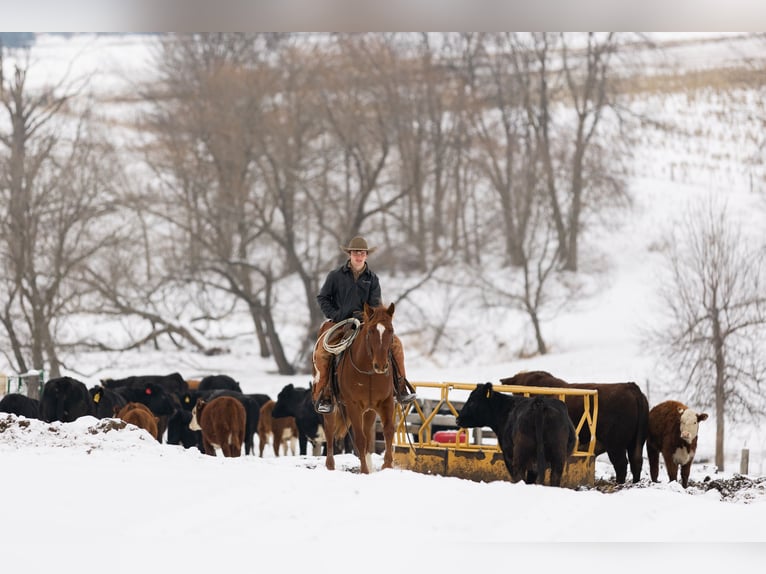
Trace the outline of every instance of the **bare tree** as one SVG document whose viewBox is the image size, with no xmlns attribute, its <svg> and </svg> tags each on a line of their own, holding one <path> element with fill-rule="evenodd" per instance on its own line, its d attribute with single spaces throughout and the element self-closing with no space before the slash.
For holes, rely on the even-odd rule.
<svg viewBox="0 0 766 574">
<path fill-rule="evenodd" d="M 281 374 L 293 374 L 295 370 L 285 354 L 273 314 L 273 289 L 276 282 L 294 270 L 293 258 L 282 264 L 278 246 L 271 242 L 269 222 L 278 209 L 264 184 L 259 178 L 258 163 L 263 158 L 262 134 L 268 113 L 263 104 L 270 98 L 278 98 L 279 73 L 267 61 L 274 45 L 272 35 L 244 34 L 201 34 L 165 37 L 158 59 L 162 78 L 162 91 L 149 92 L 146 97 L 153 102 L 153 110 L 145 119 L 144 127 L 156 138 L 148 147 L 148 161 L 158 176 L 159 189 L 147 189 L 148 195 L 138 198 L 137 207 L 170 225 L 175 241 L 168 248 L 170 257 L 166 262 L 176 280 L 190 281 L 226 294 L 245 305 L 253 322 L 263 356 L 272 355 Z"/>
<path fill-rule="evenodd" d="M 557 314 L 565 303 L 570 302 L 576 297 L 578 289 L 576 281 L 569 280 L 568 272 L 558 270 L 558 261 L 553 224 L 542 202 L 537 202 L 533 208 L 524 239 L 519 250 L 520 266 L 488 266 L 479 272 L 479 277 L 482 284 L 482 296 L 488 307 L 509 308 L 519 310 L 527 315 L 533 334 L 536 354 L 543 355 L 548 353 L 549 348 L 543 335 L 543 322 Z"/>
<path fill-rule="evenodd" d="M 529 136 L 527 120 L 521 98 L 523 94 L 513 73 L 512 58 L 512 34 L 465 35 L 466 49 L 464 57 L 466 88 L 470 95 L 470 104 L 465 111 L 476 151 L 471 158 L 472 164 L 494 194 L 491 211 L 501 214 L 496 229 L 502 234 L 506 259 L 512 265 L 523 265 L 523 245 L 534 199 L 535 178 L 530 176 L 536 169 L 535 143 Z"/>
<path fill-rule="evenodd" d="M 680 374 L 682 378 L 678 391 L 689 394 L 688 401 L 716 409 L 716 466 L 724 470 L 725 414 L 733 418 L 764 412 L 763 384 L 766 379 L 766 366 L 760 346 L 766 325 L 766 311 L 763 285 L 765 254 L 763 247 L 751 248 L 725 207 L 709 201 L 703 206 L 691 210 L 670 241 L 667 256 L 668 276 L 661 289 L 662 305 L 668 321 L 652 330 L 651 341 L 662 350 L 665 363 L 671 372 Z"/>
<path fill-rule="evenodd" d="M 394 223 L 386 222 L 385 229 L 392 245 L 398 236 L 405 239 L 406 248 L 397 247 L 397 258 L 389 257 L 390 267 L 412 268 L 413 264 L 426 273 L 433 255 L 450 248 L 450 219 L 454 218 L 457 208 L 449 176 L 454 156 L 453 144 L 459 122 L 459 100 L 455 95 L 460 93 L 458 77 L 448 64 L 445 49 L 429 34 L 408 34 L 375 35 L 375 41 L 368 41 L 361 46 L 374 82 L 381 83 L 381 98 L 391 131 L 395 157 L 392 167 L 392 184 L 401 190 L 402 200 L 387 210 Z"/>
<path fill-rule="evenodd" d="M 75 344 L 76 340 L 65 338 L 59 331 L 68 315 L 80 310 L 90 291 L 79 279 L 87 261 L 115 243 L 114 208 L 115 187 L 119 181 L 113 151 L 93 130 L 87 110 L 90 106 L 79 107 L 76 97 L 82 96 L 88 78 L 71 81 L 66 78 L 55 84 L 32 90 L 27 84 L 29 62 L 23 57 L 16 57 L 12 72 L 6 77 L 5 54 L 0 51 L 0 106 L 6 119 L 0 126 L 0 215 L 4 230 L 0 237 L 0 259 L 4 271 L 2 280 L 3 302 L 0 319 L 8 338 L 12 355 L 11 362 L 21 372 L 34 368 L 47 368 L 51 376 L 59 376 L 62 365 L 61 351 L 65 344 Z"/>
<path fill-rule="evenodd" d="M 328 174 L 324 172 L 322 143 L 326 136 L 319 84 L 313 63 L 315 48 L 301 39 L 291 37 L 280 44 L 279 49 L 272 52 L 272 65 L 275 73 L 270 90 L 279 97 L 266 97 L 261 106 L 260 128 L 254 135 L 258 148 L 255 163 L 262 196 L 254 205 L 260 225 L 265 235 L 284 257 L 285 272 L 296 274 L 303 289 L 306 314 L 295 319 L 306 325 L 306 335 L 297 351 L 295 368 L 310 368 L 310 355 L 323 317 L 316 300 L 320 280 L 326 272 L 327 253 L 323 249 L 325 206 L 323 199 L 324 185 L 315 185 L 317 180 L 323 181 Z"/>
<path fill-rule="evenodd" d="M 516 34 L 513 39 L 514 64 L 517 76 L 524 86 L 523 97 L 528 122 L 537 140 L 551 213 L 556 228 L 559 256 L 565 269 L 574 271 L 578 269 L 579 242 L 585 211 L 593 211 L 608 197 L 624 197 L 624 184 L 618 170 L 619 162 L 608 163 L 600 160 L 619 142 L 619 131 L 605 120 L 606 112 L 616 110 L 616 96 L 612 74 L 620 37 L 615 33 L 578 35 L 540 33 L 529 36 Z"/>
<path fill-rule="evenodd" d="M 359 234 L 370 235 L 369 230 L 376 219 L 385 218 L 388 209 L 402 199 L 403 193 L 390 186 L 393 137 L 391 127 L 391 119 L 384 106 L 383 83 L 369 68 L 369 38 L 364 35 L 342 35 L 336 38 L 333 51 L 317 69 L 327 130 L 330 140 L 325 148 L 327 168 L 334 172 L 324 181 L 326 188 L 322 196 L 323 206 L 326 216 L 323 226 L 331 243 L 336 246 Z M 339 252 L 335 260 L 342 259 Z"/>
</svg>

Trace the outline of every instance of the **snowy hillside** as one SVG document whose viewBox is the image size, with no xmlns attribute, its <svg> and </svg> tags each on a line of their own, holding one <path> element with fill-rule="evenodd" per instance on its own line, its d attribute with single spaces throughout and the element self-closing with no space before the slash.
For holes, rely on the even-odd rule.
<svg viewBox="0 0 766 574">
<path fill-rule="evenodd" d="M 463 295 L 436 281 L 397 307 L 396 328 L 405 341 L 409 378 L 414 381 L 490 382 L 524 369 L 544 369 L 572 382 L 636 381 L 648 395 L 652 405 L 669 397 L 683 401 L 672 381 L 658 375 L 655 359 L 644 351 L 643 333 L 657 315 L 656 287 L 666 234 L 690 205 L 712 194 L 725 196 L 744 229 L 754 233 L 754 241 L 761 241 L 760 223 L 764 215 L 764 172 L 760 160 L 763 143 L 760 126 L 747 119 L 748 101 L 760 105 L 755 94 L 742 89 L 735 106 L 717 91 L 648 94 L 636 99 L 635 108 L 680 129 L 686 134 L 670 133 L 647 127 L 632 150 L 631 208 L 608 214 L 602 222 L 592 221 L 583 246 L 585 274 L 589 297 L 573 302 L 543 325 L 552 352 L 543 357 L 519 358 L 519 351 L 531 335 L 522 315 L 483 309 L 472 294 Z M 32 68 L 29 81 L 53 82 L 72 61 L 74 71 L 95 73 L 92 91 L 100 114 L 107 123 L 137 112 L 133 101 L 135 82 L 151 78 L 150 60 L 153 40 L 150 36 L 41 36 L 31 52 Z M 220 371 L 238 378 L 247 391 L 275 394 L 287 383 L 305 386 L 309 376 L 282 377 L 274 374 L 273 362 L 259 358 L 256 343 L 245 324 L 222 327 L 221 331 L 240 335 L 221 344 L 232 352 L 214 358 L 189 351 L 143 349 L 139 352 L 118 354 L 95 353 L 78 357 L 73 375 L 92 386 L 102 377 L 179 371 L 189 378 Z M 666 51 L 646 68 L 659 75 L 673 72 L 683 74 L 723 66 L 735 66 L 766 55 L 766 46 L 754 39 L 733 34 L 657 34 L 658 41 L 668 42 Z M 751 448 L 751 472 L 766 473 L 766 437 L 757 432 L 760 422 L 728 424 L 726 450 L 727 470 L 738 468 L 740 448 Z M 431 306 L 435 315 L 450 310 L 445 337 L 449 353 L 430 354 L 428 341 L 421 340 L 414 305 Z M 712 419 L 701 426 L 698 461 L 709 461 L 713 457 L 715 428 Z M 395 300 L 409 285 L 407 278 L 382 276 L 385 299 Z M 281 310 L 282 329 L 288 331 L 291 317 L 286 298 Z M 132 133 L 115 125 L 115 135 L 130 148 Z M 96 321 L 92 328 L 110 328 Z"/>
<path fill-rule="evenodd" d="M 766 558 L 766 436 L 761 430 L 766 417 L 746 423 L 727 423 L 726 472 L 714 466 L 715 416 L 700 424 L 699 446 L 688 489 L 668 480 L 662 464 L 659 483 L 651 483 L 646 459 L 638 484 L 615 485 L 612 466 L 603 455 L 596 460 L 596 487 L 576 490 L 502 481 L 483 483 L 394 469 L 361 475 L 355 455 L 336 456 L 337 471 L 326 471 L 322 457 L 265 455 L 223 459 L 157 442 L 142 430 L 107 419 L 81 418 L 72 423 L 48 423 L 0 413 L 0 468 L 4 469 L 0 563 L 6 572 L 133 573 L 137 569 L 207 574 L 213 571 L 253 570 L 277 564 L 291 571 L 324 572 L 354 570 L 383 574 L 395 570 L 454 574 L 500 567 L 573 572 L 623 571 L 633 573 L 688 569 L 704 572 L 758 571 Z M 631 151 L 630 208 L 599 214 L 584 237 L 583 284 L 588 296 L 569 303 L 543 326 L 551 351 L 545 356 L 519 357 L 531 334 L 523 317 L 509 311 L 484 309 L 473 291 L 460 292 L 446 281 L 435 281 L 398 305 L 394 323 L 404 340 L 410 381 L 492 382 L 524 369 L 544 369 L 573 382 L 637 381 L 653 405 L 667 398 L 681 399 L 674 378 L 664 376 L 644 343 L 644 330 L 658 321 L 657 289 L 668 232 L 687 210 L 710 195 L 726 197 L 743 230 L 761 244 L 765 205 L 759 129 L 718 93 L 641 96 L 635 105 L 683 128 L 684 135 L 647 127 Z M 210 357 L 187 349 L 145 347 L 130 353 L 83 353 L 73 359 L 71 375 L 92 386 L 104 377 L 179 372 L 188 378 L 223 372 L 239 380 L 244 391 L 275 395 L 288 383 L 307 387 L 309 375 L 279 376 L 271 359 L 262 359 L 250 325 L 244 321 L 212 325 L 207 336 L 230 352 Z M 60 66 L 78 54 L 80 63 L 105 79 L 92 90 L 100 114 L 128 149 L 135 135 L 120 119 L 135 112 L 135 103 L 122 96 L 135 79 L 149 76 L 147 37 L 49 37 L 41 38 L 32 55 L 43 75 L 37 80 L 50 82 Z M 744 51 L 766 58 L 766 49 L 746 39 L 731 44 L 686 34 L 666 37 L 674 42 L 664 61 L 653 64 L 659 72 L 677 66 L 700 69 L 730 60 L 735 66 Z M 445 352 L 431 353 L 419 326 L 416 305 L 445 318 Z M 286 282 L 277 316 L 287 344 L 303 335 L 287 302 L 296 282 Z M 395 300 L 408 288 L 410 277 L 381 277 L 385 299 Z M 81 328 L 107 333 L 120 327 L 112 319 L 91 317 Z M 749 476 L 738 475 L 740 449 L 751 449 Z M 446 278 L 460 278 L 464 271 L 453 267 Z M 755 95 L 743 91 L 738 101 L 746 102 Z M 372 465 L 379 470 L 383 458 L 376 454 Z M 0 373 L 10 370 L 0 358 Z"/>
</svg>

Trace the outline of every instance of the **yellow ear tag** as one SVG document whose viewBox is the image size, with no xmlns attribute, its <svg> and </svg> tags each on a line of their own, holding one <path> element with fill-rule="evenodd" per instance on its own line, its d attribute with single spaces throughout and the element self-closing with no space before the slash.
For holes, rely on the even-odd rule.
<svg viewBox="0 0 766 574">
<path fill-rule="evenodd" d="M 486 394 L 486 398 L 490 398 L 491 394 L 491 389 L 488 389 Z"/>
<path fill-rule="evenodd" d="M 94 394 L 93 398 L 93 402 L 97 404 L 100 400 L 101 392 Z"/>
<path fill-rule="evenodd" d="M 184 402 L 188 404 L 190 402 L 190 398 L 187 396 L 185 397 L 184 398 Z"/>
</svg>

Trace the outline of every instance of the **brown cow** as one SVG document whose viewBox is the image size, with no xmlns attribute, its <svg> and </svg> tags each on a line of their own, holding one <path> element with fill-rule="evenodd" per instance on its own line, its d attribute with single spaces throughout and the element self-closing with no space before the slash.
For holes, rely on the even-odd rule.
<svg viewBox="0 0 766 574">
<path fill-rule="evenodd" d="M 245 439 L 246 413 L 244 406 L 238 399 L 228 396 L 218 396 L 208 403 L 199 398 L 192 411 L 192 419 L 188 426 L 192 430 L 200 430 L 202 434 L 203 446 L 207 455 L 216 456 L 216 448 L 220 449 L 225 457 L 237 457 L 241 455 L 242 445 Z"/>
<path fill-rule="evenodd" d="M 296 445 L 298 438 L 298 431 L 295 418 L 291 416 L 279 418 L 272 418 L 272 412 L 276 403 L 272 400 L 269 400 L 261 406 L 257 430 L 259 439 L 259 455 L 263 458 L 263 452 L 268 440 L 270 434 L 272 438 L 273 449 L 275 456 L 280 456 L 280 447 L 284 447 L 283 454 L 287 454 L 288 444 L 292 455 L 296 454 Z"/>
<path fill-rule="evenodd" d="M 158 419 L 146 405 L 136 402 L 130 402 L 121 408 L 115 405 L 114 410 L 115 417 L 145 430 L 156 439 L 158 439 Z"/>
<path fill-rule="evenodd" d="M 542 387 L 589 389 L 598 391 L 598 413 L 595 450 L 596 455 L 606 452 L 615 470 L 616 483 L 625 483 L 629 461 L 634 483 L 639 482 L 643 461 L 643 450 L 648 430 L 648 399 L 634 382 L 618 383 L 568 383 L 544 371 L 530 371 L 518 373 L 512 377 L 500 379 L 502 384 Z M 566 401 L 570 417 L 576 427 L 583 414 L 583 397 L 567 396 Z M 590 440 L 590 433 L 587 425 L 583 425 L 579 437 L 580 445 L 587 445 Z"/>
<path fill-rule="evenodd" d="M 646 447 L 649 461 L 651 478 L 653 482 L 658 482 L 659 467 L 659 453 L 662 453 L 670 482 L 677 480 L 679 465 L 681 469 L 681 481 L 684 488 L 688 486 L 691 464 L 695 455 L 698 439 L 698 428 L 699 422 L 708 419 L 708 413 L 698 413 L 678 401 L 668 400 L 653 407 L 649 413 L 649 429 Z"/>
<path fill-rule="evenodd" d="M 192 391 L 197 390 L 201 381 L 200 379 L 187 379 L 186 381 L 188 388 L 189 391 Z"/>
</svg>

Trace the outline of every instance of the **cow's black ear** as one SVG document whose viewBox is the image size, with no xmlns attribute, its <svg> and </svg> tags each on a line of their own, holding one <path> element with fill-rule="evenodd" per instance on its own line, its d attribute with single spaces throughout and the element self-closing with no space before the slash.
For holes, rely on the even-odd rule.
<svg viewBox="0 0 766 574">
<path fill-rule="evenodd" d="M 484 386 L 485 394 L 486 398 L 490 398 L 491 395 L 493 390 L 492 386 L 493 387 L 491 382 L 487 382 Z"/>
</svg>

